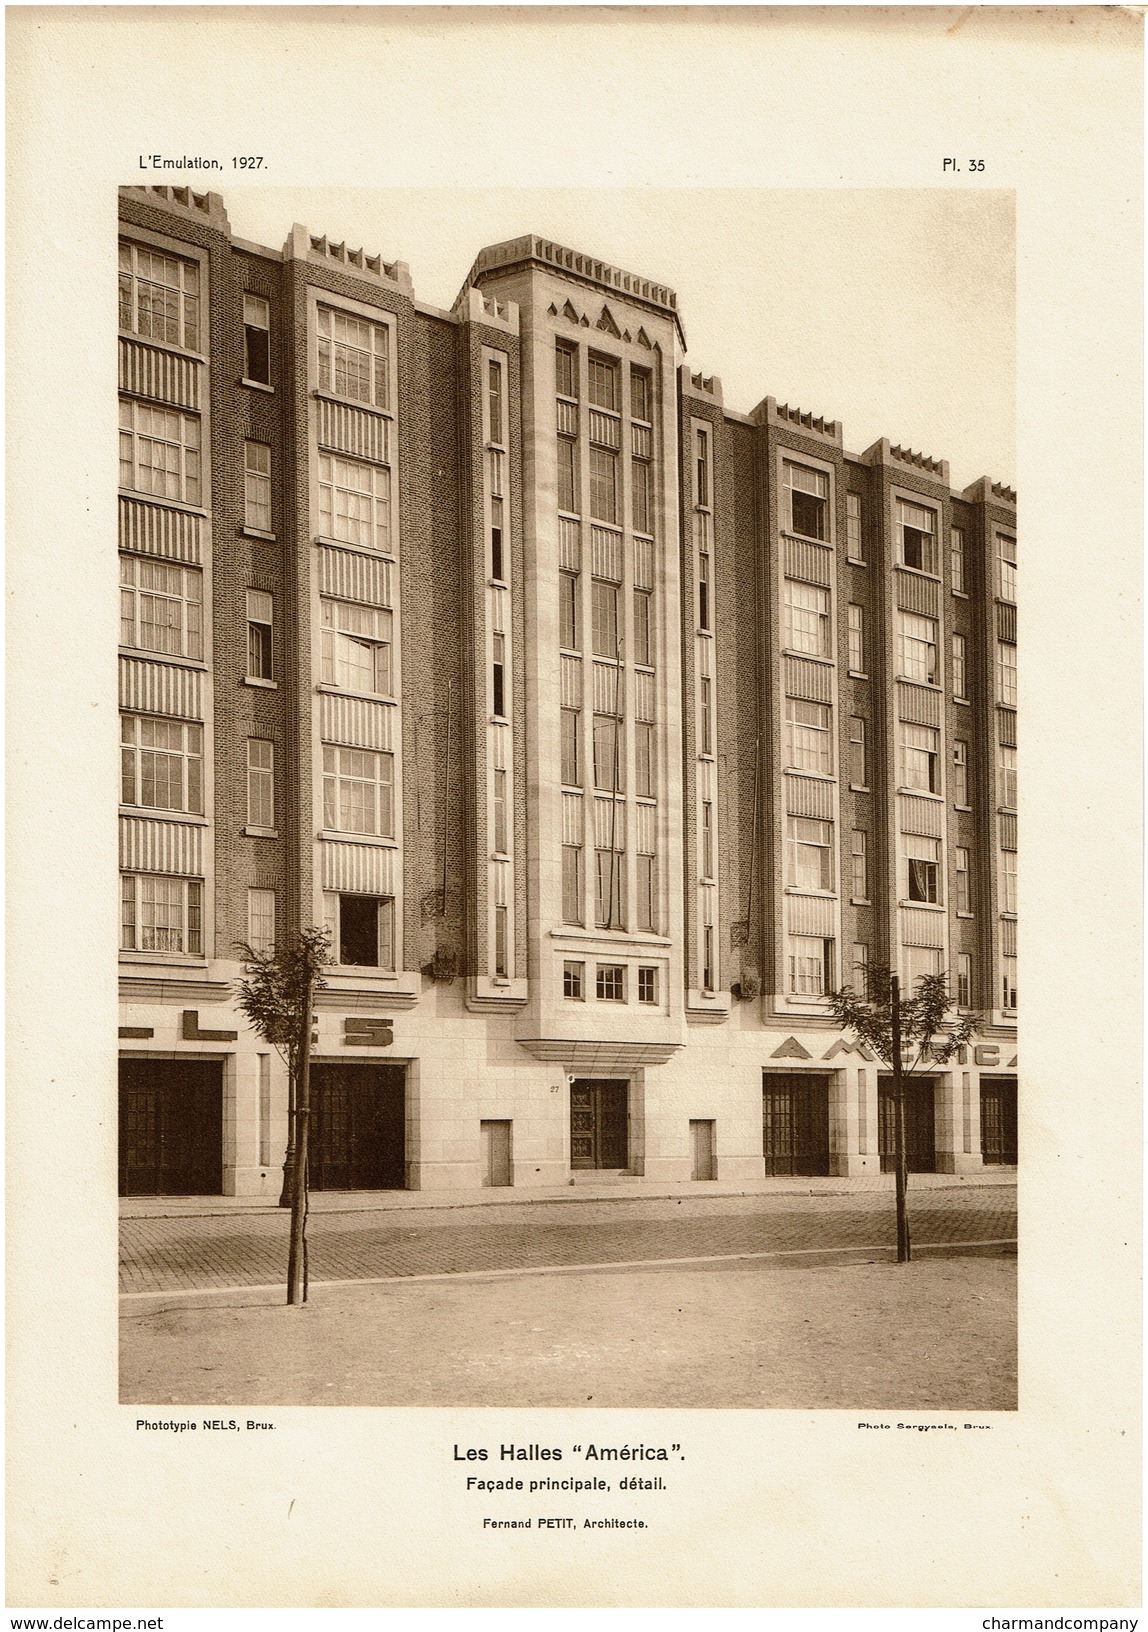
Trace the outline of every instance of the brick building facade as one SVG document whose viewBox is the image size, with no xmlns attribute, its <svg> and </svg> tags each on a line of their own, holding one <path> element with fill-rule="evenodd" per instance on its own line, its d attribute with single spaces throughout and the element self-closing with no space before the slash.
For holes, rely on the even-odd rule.
<svg viewBox="0 0 1148 1632">
<path fill-rule="evenodd" d="M 975 1047 L 915 1091 L 908 1111 L 912 1165 L 957 1173 L 1016 1159 L 1015 494 L 986 478 L 954 493 L 945 463 L 881 442 L 854 456 L 837 424 L 766 399 L 748 415 L 725 407 L 719 382 L 690 371 L 674 292 L 543 239 L 525 237 L 481 251 L 450 313 L 417 301 L 408 269 L 294 228 L 281 252 L 235 239 L 218 194 L 129 187 L 120 193 L 121 932 L 121 1188 L 126 1192 L 277 1196 L 288 1124 L 285 1068 L 234 1007 L 238 942 L 265 946 L 311 922 L 330 926 L 335 959 L 318 999 L 312 1181 L 326 1189 L 542 1187 L 612 1172 L 625 1182 L 876 1172 L 889 1162 L 889 1104 L 879 1064 L 835 1027 L 824 998 L 870 964 L 947 973 L 960 1004 L 985 1016 Z"/>
</svg>

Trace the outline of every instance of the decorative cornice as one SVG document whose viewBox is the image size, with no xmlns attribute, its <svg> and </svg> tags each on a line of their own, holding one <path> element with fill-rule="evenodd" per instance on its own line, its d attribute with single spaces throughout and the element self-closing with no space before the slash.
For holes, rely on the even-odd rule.
<svg viewBox="0 0 1148 1632">
<path fill-rule="evenodd" d="M 599 1073 L 666 1063 L 684 1044 L 675 1041 L 661 1042 L 605 1041 L 565 1038 L 517 1038 L 519 1045 L 536 1058 L 545 1062 L 564 1065 L 568 1070 Z"/>
</svg>

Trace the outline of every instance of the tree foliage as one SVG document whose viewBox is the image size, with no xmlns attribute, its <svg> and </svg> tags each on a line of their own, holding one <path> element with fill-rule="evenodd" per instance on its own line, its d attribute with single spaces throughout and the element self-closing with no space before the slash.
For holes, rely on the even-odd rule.
<svg viewBox="0 0 1148 1632">
<path fill-rule="evenodd" d="M 312 927 L 301 930 L 293 942 L 269 952 L 258 952 L 245 942 L 238 946 L 244 961 L 244 976 L 235 982 L 236 1000 L 252 1029 L 277 1049 L 286 1061 L 291 1080 L 295 1079 L 308 999 L 306 995 L 326 987 L 321 968 L 331 962 L 330 933 L 325 929 Z"/>
<path fill-rule="evenodd" d="M 900 996 L 901 1068 L 907 1074 L 924 1067 L 947 1064 L 961 1049 L 967 1047 L 978 1028 L 980 1016 L 970 1015 L 948 1018 L 952 1003 L 945 973 L 921 975 L 911 996 Z M 874 966 L 868 972 L 866 997 L 846 986 L 832 996 L 833 1017 L 890 1066 L 894 1065 L 892 970 Z"/>
</svg>

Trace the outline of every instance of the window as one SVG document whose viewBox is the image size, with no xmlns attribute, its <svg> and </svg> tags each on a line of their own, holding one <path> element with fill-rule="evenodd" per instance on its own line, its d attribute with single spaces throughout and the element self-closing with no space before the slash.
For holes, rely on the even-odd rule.
<svg viewBox="0 0 1148 1632">
<path fill-rule="evenodd" d="M 849 746 L 850 755 L 849 778 L 851 786 L 861 788 L 867 787 L 867 756 L 866 721 L 864 717 L 851 716 Z"/>
<path fill-rule="evenodd" d="M 712 703 L 712 682 L 708 676 L 702 676 L 699 683 L 700 703 L 700 729 L 699 752 L 707 756 L 713 754 Z"/>
<path fill-rule="evenodd" d="M 274 890 L 249 888 L 247 892 L 248 910 L 248 943 L 255 952 L 268 953 L 274 952 L 276 935 L 276 898 Z"/>
<path fill-rule="evenodd" d="M 508 855 L 507 786 L 507 773 L 505 769 L 495 769 L 493 773 L 493 849 L 499 855 Z"/>
<path fill-rule="evenodd" d="M 337 540 L 365 546 L 389 553 L 391 548 L 390 475 L 389 469 L 320 453 L 319 458 L 319 506 L 321 531 L 327 536 Z"/>
<path fill-rule="evenodd" d="M 1015 747 L 1002 744 L 999 749 L 999 770 L 998 797 L 1001 805 L 1014 810 L 1017 805 L 1017 751 Z"/>
<path fill-rule="evenodd" d="M 863 997 L 867 996 L 868 992 L 869 972 L 869 944 L 862 942 L 855 942 L 852 946 L 852 983 L 857 993 Z"/>
<path fill-rule="evenodd" d="M 867 833 L 861 830 L 854 830 L 852 834 L 851 849 L 851 893 L 854 901 L 864 901 L 868 899 L 867 864 Z"/>
<path fill-rule="evenodd" d="M 951 587 L 954 593 L 965 594 L 965 535 L 963 529 L 954 526 L 950 531 L 950 571 Z"/>
<path fill-rule="evenodd" d="M 199 270 L 195 263 L 176 258 L 138 244 L 121 242 L 119 246 L 119 327 L 147 339 L 196 351 L 199 347 Z"/>
<path fill-rule="evenodd" d="M 939 867 L 940 845 L 939 840 L 915 835 L 905 835 L 905 844 L 907 863 L 907 900 L 915 902 L 937 905 L 939 897 Z"/>
<path fill-rule="evenodd" d="M 505 978 L 508 974 L 508 907 L 499 904 L 494 911 L 494 972 L 496 976 Z"/>
<path fill-rule="evenodd" d="M 611 360 L 593 355 L 589 357 L 589 402 L 594 406 L 616 413 L 620 408 L 618 388 L 618 365 Z"/>
<path fill-rule="evenodd" d="M 1001 534 L 997 534 L 998 575 L 998 592 L 1001 599 L 1011 602 L 1016 602 L 1016 538 Z"/>
<path fill-rule="evenodd" d="M 955 850 L 955 908 L 958 913 L 972 915 L 971 898 L 970 850 L 966 847 L 957 846 Z"/>
<path fill-rule="evenodd" d="M 961 1008 L 968 1008 L 972 1006 L 972 959 L 970 954 L 962 953 L 957 956 L 957 1005 Z"/>
<path fill-rule="evenodd" d="M 829 705 L 790 697 L 786 697 L 786 764 L 795 769 L 828 775 L 832 775 L 832 711 Z"/>
<path fill-rule="evenodd" d="M 503 424 L 503 370 L 500 362 L 488 359 L 487 390 L 488 428 L 489 441 L 504 445 Z"/>
<path fill-rule="evenodd" d="M 831 891 L 833 887 L 832 844 L 832 822 L 808 818 L 789 816 L 788 820 L 789 884 L 799 890 L 816 891 Z"/>
<path fill-rule="evenodd" d="M 936 512 L 929 508 L 898 498 L 896 502 L 896 523 L 901 565 L 932 574 L 937 573 L 936 530 Z"/>
<path fill-rule="evenodd" d="M 962 634 L 952 634 L 952 687 L 954 697 L 964 700 L 968 699 L 966 645 L 966 639 Z"/>
<path fill-rule="evenodd" d="M 563 966 L 563 996 L 569 999 L 584 1000 L 584 962 L 565 960 Z"/>
<path fill-rule="evenodd" d="M 246 609 L 248 638 L 247 677 L 251 679 L 271 680 L 273 671 L 273 597 L 270 593 L 249 589 L 246 593 Z"/>
<path fill-rule="evenodd" d="M 123 874 L 121 878 L 121 948 L 130 951 L 181 953 L 201 956 L 203 952 L 203 885 L 201 880 L 153 874 Z"/>
<path fill-rule="evenodd" d="M 997 646 L 997 701 L 1005 706 L 1015 707 L 1017 702 L 1017 684 L 1016 645 L 998 641 Z"/>
<path fill-rule="evenodd" d="M 623 865 L 624 855 L 622 851 L 598 849 L 596 853 L 596 923 L 599 928 L 625 928 Z"/>
<path fill-rule="evenodd" d="M 562 571 L 559 576 L 559 607 L 560 643 L 562 647 L 572 650 L 577 650 L 579 646 L 578 633 L 578 604 L 579 574 Z"/>
<path fill-rule="evenodd" d="M 791 995 L 820 997 L 834 990 L 833 961 L 833 940 L 825 938 L 795 935 L 789 938 L 789 991 Z"/>
<path fill-rule="evenodd" d="M 245 382 L 269 385 L 271 380 L 270 359 L 270 305 L 265 298 L 245 293 L 243 299 L 244 345 L 244 362 L 243 377 Z"/>
<path fill-rule="evenodd" d="M 656 966 L 638 966 L 638 1003 L 651 1004 L 657 1004 L 657 975 L 658 971 Z"/>
<path fill-rule="evenodd" d="M 701 551 L 698 556 L 698 627 L 702 630 L 710 630 L 710 555 Z"/>
<path fill-rule="evenodd" d="M 384 410 L 389 407 L 389 335 L 386 327 L 322 305 L 318 312 L 318 389 Z"/>
<path fill-rule="evenodd" d="M 619 658 L 619 590 L 617 586 L 595 578 L 592 582 L 592 642 L 594 655 L 615 659 Z"/>
<path fill-rule="evenodd" d="M 635 793 L 641 797 L 654 797 L 654 728 L 651 723 L 638 721 L 633 724 L 635 765 Z"/>
<path fill-rule="evenodd" d="M 389 838 L 394 836 L 393 787 L 393 754 L 323 744 L 324 825 L 330 830 L 365 834 Z"/>
<path fill-rule="evenodd" d="M 898 644 L 899 672 L 904 678 L 923 684 L 936 684 L 938 669 L 937 625 L 936 620 L 901 610 L 898 614 Z"/>
<path fill-rule="evenodd" d="M 556 347 L 556 389 L 559 394 L 575 400 L 578 396 L 578 377 L 576 348 L 559 341 Z"/>
<path fill-rule="evenodd" d="M 596 969 L 596 995 L 599 1001 L 625 1002 L 625 966 L 614 964 L 597 964 Z"/>
<path fill-rule="evenodd" d="M 851 603 L 848 607 L 848 667 L 853 673 L 864 674 L 866 669 L 864 629 L 864 610 L 862 606 Z"/>
<path fill-rule="evenodd" d="M 648 370 L 632 366 L 630 370 L 631 392 L 631 415 L 633 419 L 649 423 L 652 419 L 652 379 Z"/>
<path fill-rule="evenodd" d="M 346 893 L 328 898 L 328 911 L 331 918 L 336 960 L 342 966 L 369 967 L 391 970 L 395 967 L 394 925 L 394 900 L 388 896 L 372 896 Z"/>
<path fill-rule="evenodd" d="M 908 996 L 915 994 L 918 983 L 923 976 L 941 974 L 942 954 L 940 949 L 907 945 L 903 950 L 903 960 L 905 972 L 903 983 L 903 995 Z"/>
<path fill-rule="evenodd" d="M 247 820 L 249 826 L 269 830 L 274 829 L 274 747 L 271 741 L 249 737 L 247 747 Z"/>
<path fill-rule="evenodd" d="M 938 730 L 902 721 L 900 725 L 902 769 L 901 787 L 909 790 L 936 793 L 940 792 L 939 779 Z"/>
<path fill-rule="evenodd" d="M 577 488 L 577 444 L 573 438 L 559 435 L 557 443 L 558 465 L 557 500 L 559 510 L 570 513 L 578 511 Z"/>
<path fill-rule="evenodd" d="M 829 619 L 830 599 L 828 590 L 790 579 L 785 579 L 785 607 L 784 642 L 787 647 L 796 652 L 823 658 L 830 656 L 830 628 Z"/>
<path fill-rule="evenodd" d="M 717 984 L 714 957 L 714 931 L 712 925 L 703 925 L 702 934 L 702 960 L 701 983 L 704 992 L 715 992 Z"/>
<path fill-rule="evenodd" d="M 955 738 L 953 748 L 953 801 L 956 806 L 962 808 L 969 808 L 968 755 L 968 745 L 966 741 Z"/>
<path fill-rule="evenodd" d="M 710 503 L 709 450 L 709 432 L 701 428 L 695 428 L 695 506 L 708 509 Z"/>
<path fill-rule="evenodd" d="M 639 853 L 636 858 L 636 879 L 638 928 L 642 930 L 654 931 L 656 927 L 655 918 L 655 859 L 653 855 Z"/>
<path fill-rule="evenodd" d="M 561 710 L 561 779 L 564 784 L 574 787 L 581 787 L 581 771 L 579 751 L 579 710 L 565 708 Z"/>
<path fill-rule="evenodd" d="M 493 712 L 496 716 L 505 717 L 506 713 L 505 662 L 505 636 L 499 632 L 492 635 L 492 704 Z"/>
<path fill-rule="evenodd" d="M 634 621 L 634 663 L 651 666 L 654 660 L 652 640 L 651 605 L 652 597 L 649 592 L 635 589 L 633 599 Z"/>
<path fill-rule="evenodd" d="M 865 560 L 862 520 L 862 501 L 860 493 L 846 492 L 846 503 L 847 557 L 861 564 Z"/>
<path fill-rule="evenodd" d="M 1015 956 L 1004 956 L 1001 961 L 1002 977 L 1002 1008 L 1009 1010 L 1017 1009 L 1017 961 Z"/>
<path fill-rule="evenodd" d="M 643 458 L 634 457 L 631 461 L 633 524 L 635 532 L 646 534 L 651 532 L 651 469 L 649 461 Z"/>
<path fill-rule="evenodd" d="M 121 556 L 121 623 L 120 640 L 122 645 L 165 655 L 199 660 L 203 658 L 202 615 L 202 574 L 200 570 L 160 561 L 129 556 Z"/>
<path fill-rule="evenodd" d="M 392 690 L 392 612 L 387 609 L 324 599 L 321 603 L 321 677 L 324 682 L 347 690 L 388 696 Z"/>
<path fill-rule="evenodd" d="M 121 719 L 121 800 L 122 804 L 152 809 L 202 815 L 204 810 L 203 787 L 203 726 L 197 723 L 135 715 L 123 715 Z"/>
<path fill-rule="evenodd" d="M 622 721 L 614 716 L 595 713 L 593 717 L 593 755 L 594 787 L 600 791 L 615 792 L 624 789 L 624 752 L 622 740 Z"/>
<path fill-rule="evenodd" d="M 246 527 L 265 532 L 272 532 L 271 485 L 271 449 L 269 445 L 249 440 L 245 442 L 245 488 L 244 523 Z"/>
<path fill-rule="evenodd" d="M 494 495 L 491 500 L 491 576 L 500 582 L 504 577 L 503 546 L 503 498 Z"/>
<path fill-rule="evenodd" d="M 703 879 L 712 879 L 714 875 L 714 852 L 713 807 L 712 801 L 705 800 L 701 804 L 701 819 L 699 844 L 700 850 L 700 872 Z"/>
<path fill-rule="evenodd" d="M 1000 909 L 1002 913 L 1015 915 L 1017 911 L 1017 851 L 1010 849 L 1002 848 L 1000 852 L 1001 871 L 1000 876 Z"/>
<path fill-rule="evenodd" d="M 563 921 L 569 924 L 581 925 L 583 920 L 582 857 L 581 846 L 563 845 L 562 852 Z"/>
<path fill-rule="evenodd" d="M 827 473 L 790 462 L 783 461 L 783 488 L 788 497 L 787 506 L 783 507 L 782 526 L 793 532 L 817 540 L 828 540 L 828 517 L 829 478 Z"/>
<path fill-rule="evenodd" d="M 123 488 L 194 505 L 201 503 L 200 444 L 200 422 L 198 417 L 136 401 L 120 400 L 119 484 Z"/>
<path fill-rule="evenodd" d="M 590 515 L 595 519 L 615 524 L 618 519 L 617 490 L 617 454 L 608 448 L 590 445 Z"/>
</svg>

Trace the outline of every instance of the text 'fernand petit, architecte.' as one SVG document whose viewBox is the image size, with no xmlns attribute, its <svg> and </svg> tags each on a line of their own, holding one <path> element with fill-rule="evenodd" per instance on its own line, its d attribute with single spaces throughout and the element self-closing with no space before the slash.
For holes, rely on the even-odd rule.
<svg viewBox="0 0 1148 1632">
<path fill-rule="evenodd" d="M 946 970 L 956 1002 L 985 1016 L 974 1046 L 908 1092 L 909 1165 L 958 1175 L 1016 1159 L 1016 728 L 1015 493 L 986 478 L 953 492 L 946 462 L 881 441 L 853 455 L 838 423 L 766 398 L 746 414 L 724 404 L 719 381 L 690 370 L 674 291 L 532 235 L 481 249 L 451 312 L 419 302 L 407 267 L 294 226 L 282 251 L 235 240 L 219 194 L 134 186 L 120 193 L 121 1189 L 128 1194 L 278 1196 L 288 1129 L 287 1070 L 234 1005 L 240 942 L 264 949 L 314 923 L 330 927 L 334 960 L 316 1004 L 310 1180 L 320 1190 L 544 1188 L 615 1174 L 618 1185 L 877 1173 L 889 1165 L 893 1130 L 883 1066 L 833 1022 L 826 996 L 878 964 L 915 978 Z"/>
</svg>

